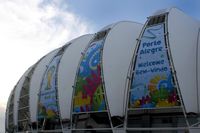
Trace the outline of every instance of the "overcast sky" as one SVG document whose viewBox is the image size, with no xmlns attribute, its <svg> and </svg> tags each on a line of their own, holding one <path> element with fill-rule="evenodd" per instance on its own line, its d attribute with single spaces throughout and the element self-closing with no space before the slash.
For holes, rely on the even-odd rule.
<svg viewBox="0 0 200 133">
<path fill-rule="evenodd" d="M 26 70 L 40 58 L 47 53 L 56 48 L 61 46 L 72 39 L 84 34 L 97 32 L 98 30 L 107 25 L 118 21 L 127 20 L 143 23 L 146 21 L 146 18 L 159 9 L 172 7 L 177 7 L 194 18 L 200 20 L 200 0 L 0 0 L 0 51 L 1 63 L 0 67 L 1 73 L 0 79 L 1 83 L 0 104 L 0 132 L 4 130 L 4 118 L 6 104 L 9 94 L 19 79 Z"/>
</svg>

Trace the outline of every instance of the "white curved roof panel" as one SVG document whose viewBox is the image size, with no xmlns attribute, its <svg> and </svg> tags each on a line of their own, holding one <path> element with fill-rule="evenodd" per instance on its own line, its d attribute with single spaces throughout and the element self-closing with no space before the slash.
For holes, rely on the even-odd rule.
<svg viewBox="0 0 200 133">
<path fill-rule="evenodd" d="M 60 109 L 61 118 L 64 119 L 70 119 L 71 106 L 72 98 L 73 87 L 72 87 L 74 84 L 76 74 L 81 56 L 81 54 L 84 50 L 93 36 L 94 35 L 85 35 L 71 41 L 72 44 L 67 47 L 60 61 L 59 67 L 58 70 L 58 93 Z"/>
<path fill-rule="evenodd" d="M 18 117 L 18 103 L 20 95 L 21 90 L 26 77 L 32 68 L 31 66 L 23 75 L 17 85 L 15 89 L 15 90 L 14 94 L 15 92 L 14 97 L 14 111 L 13 109 L 14 113 L 14 125 L 17 125 Z"/>
<path fill-rule="evenodd" d="M 103 73 L 106 91 L 111 116 L 123 116 L 126 102 L 124 100 L 126 96 L 125 84 L 126 84 L 128 70 L 130 65 L 131 59 L 133 55 L 137 41 L 136 40 L 139 36 L 140 32 L 142 28 L 142 24 L 130 22 L 120 22 L 115 24 L 108 34 L 105 41 L 103 52 Z"/>
<path fill-rule="evenodd" d="M 49 63 L 53 57 L 58 51 L 58 49 L 55 50 L 46 55 L 37 65 L 35 69 L 31 78 L 30 87 L 29 98 L 29 102 L 30 108 L 29 106 L 30 112 L 30 117 L 32 122 L 33 122 L 37 121 L 36 114 L 37 114 L 38 104 L 38 96 L 39 90 L 41 86 L 41 82 L 45 71 L 46 71 L 46 67 Z"/>
<path fill-rule="evenodd" d="M 197 49 L 197 41 L 199 25 L 199 22 L 198 22 L 186 15 L 181 11 L 175 8 L 172 8 L 169 13 L 168 18 L 168 26 L 170 49 L 172 54 L 172 58 L 174 65 L 178 82 L 183 100 L 186 110 L 186 112 L 198 112 L 197 93 L 197 79 L 196 81 L 197 73 L 197 66 L 196 62 L 197 54 L 196 47 Z"/>
</svg>

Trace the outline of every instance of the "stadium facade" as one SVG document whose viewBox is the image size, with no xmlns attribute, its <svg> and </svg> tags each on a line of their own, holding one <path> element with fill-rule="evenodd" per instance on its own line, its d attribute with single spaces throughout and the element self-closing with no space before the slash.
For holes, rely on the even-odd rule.
<svg viewBox="0 0 200 133">
<path fill-rule="evenodd" d="M 171 9 L 159 10 L 149 17 L 144 25 L 137 23 L 128 21 L 124 21 L 112 24 L 105 27 L 97 33 L 81 36 L 67 43 L 63 46 L 51 52 L 43 57 L 26 71 L 20 79 L 12 91 L 8 100 L 6 112 L 6 132 L 52 132 L 79 133 L 90 132 L 103 133 L 148 132 L 184 133 L 188 132 L 195 133 L 200 132 L 200 69 L 200 22 L 188 16 L 181 11 L 175 8 L 169 8 Z"/>
</svg>

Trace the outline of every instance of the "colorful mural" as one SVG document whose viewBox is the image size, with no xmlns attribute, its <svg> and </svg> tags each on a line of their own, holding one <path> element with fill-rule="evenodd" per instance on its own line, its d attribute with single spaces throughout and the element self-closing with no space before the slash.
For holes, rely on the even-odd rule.
<svg viewBox="0 0 200 133">
<path fill-rule="evenodd" d="M 156 26 L 147 27 L 145 30 L 140 43 L 136 59 L 135 70 L 134 68 L 134 73 L 131 84 L 129 104 L 129 108 L 149 108 L 164 107 L 179 106 L 180 104 L 179 100 L 178 99 L 177 90 L 174 84 L 172 74 L 170 68 L 165 42 L 164 31 L 164 24 L 154 25 Z"/>
<path fill-rule="evenodd" d="M 84 55 L 82 60 L 80 64 L 79 71 L 77 76 L 77 80 L 75 89 L 74 98 L 73 108 L 74 112 L 82 112 L 97 111 L 101 111 L 106 109 L 105 103 L 104 94 L 102 86 L 101 71 L 101 50 L 103 47 L 103 39 L 98 41 L 97 41 L 90 44 L 90 47 L 89 47 Z"/>
<path fill-rule="evenodd" d="M 56 94 L 57 96 L 56 87 L 56 72 L 58 65 L 59 62 L 61 58 L 61 55 L 54 57 L 50 64 L 49 65 L 46 72 L 45 73 L 42 83 L 40 91 L 39 99 L 38 112 L 38 119 L 42 119 L 45 118 L 50 119 L 54 119 L 58 118 L 58 108 Z"/>
</svg>

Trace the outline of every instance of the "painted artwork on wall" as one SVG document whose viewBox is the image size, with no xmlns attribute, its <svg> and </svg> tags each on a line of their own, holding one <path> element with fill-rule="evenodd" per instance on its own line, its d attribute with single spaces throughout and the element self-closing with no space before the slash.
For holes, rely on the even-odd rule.
<svg viewBox="0 0 200 133">
<path fill-rule="evenodd" d="M 129 108 L 154 108 L 178 106 L 180 105 L 176 87 L 173 80 L 173 76 L 171 72 L 170 65 L 165 42 L 164 29 L 164 24 L 160 24 L 149 27 L 146 28 L 143 35 L 138 49 L 137 54 L 134 71 L 131 83 L 130 95 L 129 104 Z"/>
<path fill-rule="evenodd" d="M 56 95 L 57 97 L 56 84 L 56 71 L 58 66 L 59 60 L 60 62 L 61 55 L 57 56 L 55 56 L 50 63 L 49 66 L 48 66 L 43 79 L 40 91 L 39 99 L 38 112 L 38 119 L 57 119 L 58 117 L 58 105 Z"/>
<path fill-rule="evenodd" d="M 73 109 L 74 112 L 84 112 L 97 111 L 101 111 L 106 110 L 104 95 L 103 86 L 102 87 L 101 68 L 101 50 L 103 47 L 103 39 L 101 39 L 101 40 L 93 42 L 90 45 L 83 56 L 82 61 L 81 61 L 77 77 L 76 85 L 74 94 Z"/>
</svg>

